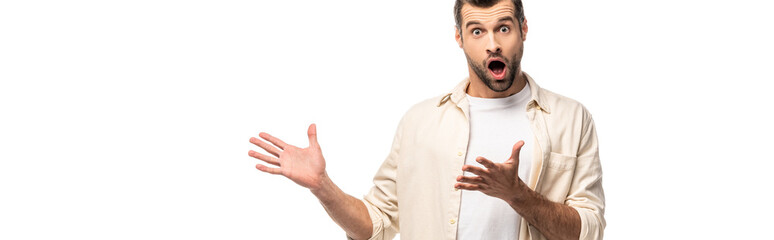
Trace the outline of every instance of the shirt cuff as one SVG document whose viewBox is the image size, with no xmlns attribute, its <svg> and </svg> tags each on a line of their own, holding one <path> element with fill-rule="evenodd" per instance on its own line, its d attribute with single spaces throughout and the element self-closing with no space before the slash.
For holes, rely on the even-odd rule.
<svg viewBox="0 0 774 240">
<path fill-rule="evenodd" d="M 579 238 L 580 239 L 600 240 L 603 239 L 603 234 L 605 226 L 604 220 L 599 217 L 599 213 L 592 210 L 591 209 L 574 207 L 578 213 L 580 217 L 581 223 L 581 230 Z"/>
</svg>

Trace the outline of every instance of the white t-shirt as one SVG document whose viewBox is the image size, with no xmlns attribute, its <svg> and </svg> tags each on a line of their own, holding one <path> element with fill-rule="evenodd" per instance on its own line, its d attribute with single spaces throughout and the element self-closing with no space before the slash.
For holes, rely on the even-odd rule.
<svg viewBox="0 0 774 240">
<path fill-rule="evenodd" d="M 514 144 L 523 139 L 525 143 L 520 152 L 519 176 L 526 184 L 531 169 L 532 151 L 534 139 L 526 113 L 526 104 L 530 101 L 531 92 L 528 84 L 517 94 L 503 98 L 480 98 L 468 96 L 470 108 L 470 136 L 465 164 L 486 168 L 475 161 L 478 156 L 482 156 L 496 163 L 502 163 L 510 157 Z M 489 196 L 477 191 L 462 190 L 462 194 L 457 239 L 463 240 L 480 239 L 518 239 L 521 216 L 502 199 Z M 464 176 L 475 176 L 475 174 L 468 172 L 464 172 Z"/>
</svg>

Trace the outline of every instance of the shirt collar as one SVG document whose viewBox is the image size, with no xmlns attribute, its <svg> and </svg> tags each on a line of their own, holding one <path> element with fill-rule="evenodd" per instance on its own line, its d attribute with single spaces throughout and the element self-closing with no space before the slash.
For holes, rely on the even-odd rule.
<svg viewBox="0 0 774 240">
<path fill-rule="evenodd" d="M 543 111 L 548 114 L 550 114 L 550 108 L 547 103 L 548 102 L 542 100 L 542 93 L 541 89 L 529 75 L 525 71 L 524 73 L 530 87 L 531 95 L 531 99 L 527 105 L 527 112 L 532 108 L 536 108 Z M 438 106 L 439 107 L 445 103 L 450 100 L 456 105 L 460 106 L 460 104 L 466 95 L 466 89 L 470 83 L 469 78 L 465 78 L 465 79 L 452 89 L 450 93 L 447 94 L 439 101 Z"/>
</svg>

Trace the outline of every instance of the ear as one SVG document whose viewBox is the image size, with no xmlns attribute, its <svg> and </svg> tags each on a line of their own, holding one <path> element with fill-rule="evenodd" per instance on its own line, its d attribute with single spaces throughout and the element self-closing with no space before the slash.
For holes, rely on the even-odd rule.
<svg viewBox="0 0 774 240">
<path fill-rule="evenodd" d="M 527 19 L 525 18 L 522 25 L 521 29 L 522 33 L 522 41 L 526 41 L 527 37 L 528 28 Z"/>
<path fill-rule="evenodd" d="M 462 41 L 460 29 L 455 25 L 454 27 L 455 31 L 455 39 L 457 42 L 460 48 L 462 48 Z"/>
</svg>

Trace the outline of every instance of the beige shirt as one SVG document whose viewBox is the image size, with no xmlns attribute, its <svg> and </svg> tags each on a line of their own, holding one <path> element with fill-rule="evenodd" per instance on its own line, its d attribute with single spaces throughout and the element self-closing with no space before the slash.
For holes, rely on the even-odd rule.
<svg viewBox="0 0 774 240">
<path fill-rule="evenodd" d="M 462 190 L 455 189 L 456 177 L 463 174 L 462 168 L 465 159 L 469 136 L 468 101 L 465 95 L 469 80 L 464 80 L 448 94 L 426 100 L 415 105 L 404 115 L 396 132 L 390 153 L 374 177 L 374 186 L 363 199 L 374 227 L 371 239 L 392 239 L 399 231 L 402 239 L 456 239 L 457 228 Z M 531 99 L 527 105 L 526 110 L 534 136 L 533 163 L 528 186 L 552 201 L 565 204 L 577 210 L 581 219 L 581 230 L 580 239 L 601 239 L 605 228 L 604 211 L 604 195 L 602 187 L 602 173 L 599 158 L 596 131 L 590 113 L 578 102 L 541 88 L 527 75 L 531 91 Z M 519 239 L 546 239 L 543 235 L 522 218 Z"/>
</svg>

